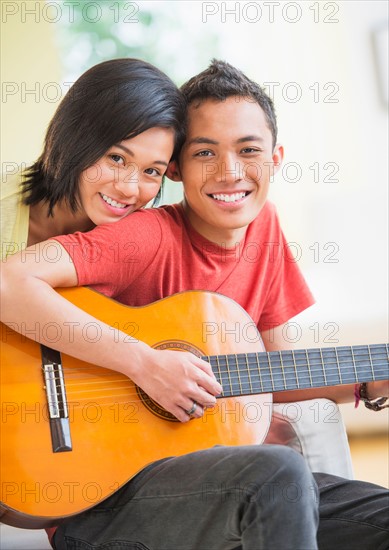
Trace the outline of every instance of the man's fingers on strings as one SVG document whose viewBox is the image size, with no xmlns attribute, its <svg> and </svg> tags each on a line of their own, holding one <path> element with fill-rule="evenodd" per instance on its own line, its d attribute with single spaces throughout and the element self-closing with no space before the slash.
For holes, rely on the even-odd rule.
<svg viewBox="0 0 389 550">
<path fill-rule="evenodd" d="M 213 395 L 218 395 L 222 393 L 222 387 L 217 380 L 213 377 L 207 376 L 205 369 L 202 369 L 199 373 L 196 379 L 196 383 L 203 388 L 207 392 Z"/>
<path fill-rule="evenodd" d="M 196 366 L 211 377 L 213 379 L 214 383 L 215 392 L 217 393 L 221 393 L 222 389 L 221 385 L 218 383 L 215 376 L 211 366 L 209 363 L 199 358 L 196 358 Z"/>
</svg>

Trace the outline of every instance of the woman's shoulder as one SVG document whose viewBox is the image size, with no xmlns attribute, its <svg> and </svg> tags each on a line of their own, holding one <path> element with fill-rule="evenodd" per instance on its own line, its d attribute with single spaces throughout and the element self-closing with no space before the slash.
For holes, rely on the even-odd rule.
<svg viewBox="0 0 389 550">
<path fill-rule="evenodd" d="M 0 199 L 1 201 L 13 198 L 17 202 L 20 198 L 21 186 L 23 179 L 22 172 L 18 172 L 13 174 L 1 173 L 1 190 Z"/>
<path fill-rule="evenodd" d="M 0 256 L 3 258 L 8 255 L 24 249 L 27 245 L 29 210 L 29 206 L 25 205 L 21 199 L 21 189 L 22 175 L 19 173 L 7 177 L 2 173 L 1 180 L 0 220 L 1 224 L 1 251 Z"/>
</svg>

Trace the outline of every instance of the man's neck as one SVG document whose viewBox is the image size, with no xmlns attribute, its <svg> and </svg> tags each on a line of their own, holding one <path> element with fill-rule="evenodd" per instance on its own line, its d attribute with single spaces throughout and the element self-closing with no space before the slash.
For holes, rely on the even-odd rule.
<svg viewBox="0 0 389 550">
<path fill-rule="evenodd" d="M 194 229 L 203 237 L 213 243 L 225 248 L 233 248 L 244 239 L 248 227 L 232 228 L 218 228 L 206 223 L 203 219 L 201 219 L 193 212 L 184 199 L 182 205 L 186 218 Z"/>
</svg>

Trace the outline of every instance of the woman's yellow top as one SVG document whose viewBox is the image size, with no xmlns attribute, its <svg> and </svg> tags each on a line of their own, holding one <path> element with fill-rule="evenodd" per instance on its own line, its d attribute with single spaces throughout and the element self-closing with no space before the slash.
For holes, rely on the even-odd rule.
<svg viewBox="0 0 389 550">
<path fill-rule="evenodd" d="M 0 204 L 1 252 L 1 260 L 5 259 L 6 257 L 27 247 L 29 220 L 29 207 L 22 202 L 21 190 L 22 174 L 16 174 L 6 178 L 5 183 L 2 176 Z"/>
</svg>

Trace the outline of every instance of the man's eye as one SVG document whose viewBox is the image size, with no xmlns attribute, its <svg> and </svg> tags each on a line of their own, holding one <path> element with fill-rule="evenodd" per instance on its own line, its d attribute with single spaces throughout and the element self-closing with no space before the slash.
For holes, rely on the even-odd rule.
<svg viewBox="0 0 389 550">
<path fill-rule="evenodd" d="M 205 151 L 201 151 L 195 154 L 195 156 L 205 157 L 210 156 L 212 156 L 212 152 L 208 150 L 203 150 Z"/>
<path fill-rule="evenodd" d="M 247 147 L 241 150 L 242 153 L 259 153 L 260 151 L 258 149 L 251 147 Z"/>
</svg>

